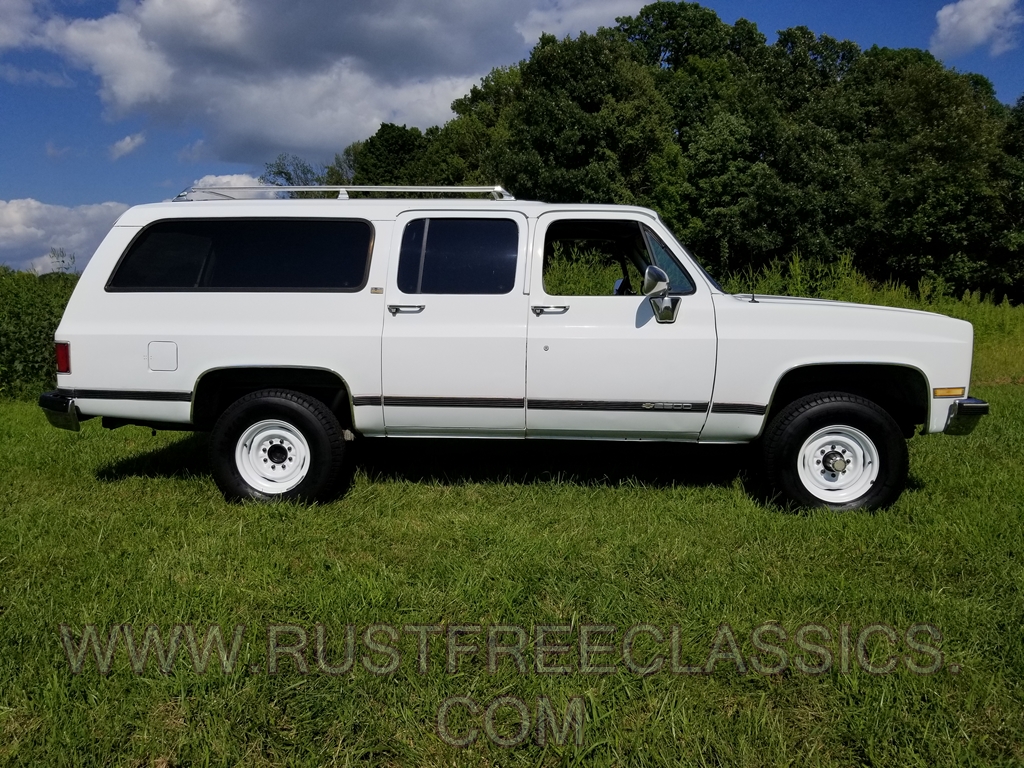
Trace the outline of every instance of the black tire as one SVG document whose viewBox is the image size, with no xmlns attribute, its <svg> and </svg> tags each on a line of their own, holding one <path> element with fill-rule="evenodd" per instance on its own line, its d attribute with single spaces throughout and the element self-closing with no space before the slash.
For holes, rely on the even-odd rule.
<svg viewBox="0 0 1024 768">
<path fill-rule="evenodd" d="M 262 501 L 290 500 L 327 501 L 335 496 L 340 480 L 345 446 L 342 429 L 335 415 L 319 400 L 295 391 L 280 389 L 267 389 L 245 395 L 227 408 L 214 425 L 210 442 L 210 459 L 216 484 L 228 500 L 252 499 Z"/>
<path fill-rule="evenodd" d="M 895 421 L 884 409 L 863 397 L 841 392 L 825 392 L 808 396 L 791 403 L 775 416 L 765 431 L 762 442 L 763 462 L 766 478 L 774 490 L 791 503 L 803 507 L 827 507 L 834 510 L 879 509 L 892 504 L 901 493 L 906 483 L 909 463 L 907 443 Z"/>
</svg>

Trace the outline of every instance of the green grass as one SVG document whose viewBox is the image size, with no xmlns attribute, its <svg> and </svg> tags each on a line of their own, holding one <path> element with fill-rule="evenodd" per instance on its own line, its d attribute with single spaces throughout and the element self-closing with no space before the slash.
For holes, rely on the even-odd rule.
<svg viewBox="0 0 1024 768">
<path fill-rule="evenodd" d="M 223 502 L 207 471 L 204 438 L 130 428 L 107 432 L 91 420 L 78 435 L 50 429 L 34 404 L 0 403 L 0 470 L 6 482 L 0 508 L 0 762 L 81 764 L 662 765 L 1016 765 L 1024 761 L 1024 617 L 1021 514 L 1024 495 L 1024 387 L 1000 385 L 976 388 L 995 411 L 970 437 L 928 436 L 911 441 L 911 487 L 893 508 L 875 514 L 789 513 L 751 497 L 744 489 L 743 449 L 679 446 L 437 441 L 367 442 L 350 456 L 356 471 L 347 496 L 325 507 L 230 505 Z M 618 669 L 607 676 L 519 674 L 510 663 L 491 676 L 484 654 L 463 657 L 457 674 L 446 672 L 443 638 L 433 637 L 427 675 L 417 672 L 415 636 L 400 637 L 401 663 L 395 674 L 375 677 L 358 664 L 365 650 L 357 637 L 355 670 L 335 678 L 317 672 L 311 647 L 305 676 L 284 656 L 278 676 L 266 675 L 266 628 L 273 624 L 327 627 L 332 662 L 341 658 L 345 625 L 467 624 L 574 625 L 614 624 L 620 644 L 626 627 L 642 623 L 680 632 L 682 664 L 703 664 L 721 622 L 731 625 L 745 660 L 755 653 L 749 633 L 769 620 L 779 622 L 790 634 L 810 622 L 838 631 L 883 622 L 899 630 L 898 657 L 910 652 L 901 635 L 913 623 L 928 622 L 941 629 L 942 670 L 920 677 L 901 666 L 890 675 L 872 676 L 857 666 L 812 677 L 791 667 L 780 675 L 738 674 L 732 661 L 719 662 L 711 676 L 635 675 L 615 653 L 598 658 Z M 151 662 L 142 675 L 133 674 L 122 644 L 107 677 L 89 659 L 80 675 L 72 674 L 58 635 L 62 622 L 79 633 L 86 624 L 147 626 L 247 627 L 236 671 L 196 674 L 183 658 L 166 677 Z M 450 747 L 437 734 L 437 710 L 448 696 L 468 696 L 484 706 L 502 694 L 522 698 L 533 714 L 538 696 L 548 696 L 560 715 L 574 696 L 584 699 L 587 718 L 581 747 L 533 742 L 505 750 L 481 737 L 468 749 Z M 473 723 L 458 709 L 451 726 L 461 733 Z M 638 642 L 638 657 L 654 653 L 650 639 Z M 879 665 L 888 653 L 876 642 L 871 655 Z M 789 640 L 783 647 L 815 664 Z"/>
<path fill-rule="evenodd" d="M 803 294 L 938 311 L 969 319 L 977 331 L 973 394 L 990 400 L 994 413 L 969 437 L 926 436 L 911 440 L 911 485 L 893 508 L 876 513 L 787 512 L 748 493 L 743 447 L 457 441 L 361 441 L 351 450 L 352 483 L 344 498 L 325 506 L 226 504 L 210 478 L 204 437 L 127 428 L 109 432 L 90 420 L 78 435 L 51 429 L 34 403 L 0 400 L 0 764 L 229 765 L 856 765 L 1019 765 L 1024 763 L 1024 474 L 1024 309 L 970 295 L 952 298 L 939 286 L 871 286 L 846 263 L 819 266 L 795 260 L 730 282 L 731 290 Z M 740 674 L 733 660 L 721 660 L 707 677 L 672 673 L 669 645 L 641 635 L 636 656 L 666 655 L 665 669 L 646 677 L 628 670 L 619 652 L 596 659 L 616 668 L 610 675 L 519 673 L 508 660 L 492 676 L 484 652 L 462 657 L 457 672 L 447 672 L 444 637 L 431 637 L 428 674 L 419 674 L 414 635 L 399 636 L 400 664 L 394 674 L 372 675 L 359 661 L 386 662 L 357 639 L 355 668 L 336 677 L 317 671 L 314 626 L 325 625 L 331 663 L 343 658 L 345 625 L 430 625 L 569 624 L 574 642 L 585 625 L 614 625 L 619 646 L 628 627 L 645 623 L 678 634 L 682 665 L 704 664 L 723 622 L 733 630 L 745 666 L 756 653 L 750 632 L 774 621 L 788 632 L 789 666 L 780 675 Z M 235 670 L 195 673 L 183 648 L 172 671 L 164 676 L 153 661 L 135 675 L 120 635 L 111 672 L 103 676 L 90 656 L 74 675 L 61 642 L 62 623 L 74 632 L 130 623 L 137 638 L 153 623 L 168 637 L 175 626 L 246 628 Z M 450 697 L 469 696 L 482 707 L 504 694 L 524 700 L 534 727 L 538 697 L 548 697 L 560 717 L 577 698 L 585 707 L 584 744 L 496 746 L 464 709 L 453 710 L 454 731 L 481 730 L 472 747 L 454 748 L 437 734 L 438 709 Z M 842 670 L 839 632 L 881 623 L 896 628 L 899 665 L 890 675 L 871 675 L 855 659 Z M 276 676 L 267 675 L 266 630 L 275 624 L 301 626 L 309 635 L 304 675 L 286 655 Z M 930 661 L 909 647 L 903 633 L 920 622 L 941 630 L 942 667 L 928 676 L 911 673 L 903 660 Z M 821 675 L 804 674 L 794 664 L 821 660 L 795 646 L 793 635 L 808 623 L 828 628 L 834 665 Z M 878 666 L 890 653 L 876 638 L 867 651 Z M 517 730 L 505 709 L 498 721 L 502 735 Z"/>
</svg>

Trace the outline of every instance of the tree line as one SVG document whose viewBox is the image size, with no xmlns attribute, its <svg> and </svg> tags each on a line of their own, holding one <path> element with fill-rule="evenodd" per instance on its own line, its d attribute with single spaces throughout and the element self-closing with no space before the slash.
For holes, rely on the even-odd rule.
<svg viewBox="0 0 1024 768">
<path fill-rule="evenodd" d="M 691 2 L 656 2 L 596 33 L 561 39 L 544 34 L 526 61 L 495 69 L 452 105 L 454 120 L 424 130 L 384 122 L 375 134 L 346 148 L 331 164 L 315 167 L 295 156 L 282 156 L 267 166 L 263 181 L 280 184 L 502 184 L 519 198 L 559 202 L 639 204 L 653 208 L 712 271 L 722 275 L 757 269 L 795 253 L 829 264 L 848 254 L 859 271 L 876 281 L 941 281 L 954 290 L 981 290 L 1024 300 L 1024 96 L 1012 108 L 1000 102 L 987 78 L 948 68 L 924 50 L 861 47 L 798 27 L 783 30 L 773 44 L 748 20 L 726 25 L 713 11 Z"/>
</svg>

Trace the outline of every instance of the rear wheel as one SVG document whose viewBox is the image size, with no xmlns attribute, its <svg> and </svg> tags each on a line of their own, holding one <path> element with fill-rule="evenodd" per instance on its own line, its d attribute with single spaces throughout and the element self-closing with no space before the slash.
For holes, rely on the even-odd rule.
<svg viewBox="0 0 1024 768">
<path fill-rule="evenodd" d="M 908 467 L 907 445 L 897 424 L 887 412 L 871 401 L 848 393 L 829 392 L 807 396 L 785 407 L 772 421 L 764 433 L 763 456 L 766 473 L 773 487 L 788 500 L 802 506 L 825 506 L 837 510 L 872 509 L 888 506 L 900 495 L 906 482 Z"/>
<path fill-rule="evenodd" d="M 336 490 L 340 479 L 344 447 L 342 428 L 333 413 L 320 401 L 301 393 L 289 390 L 268 389 L 248 394 L 231 405 L 218 420 L 213 428 L 210 446 L 213 474 L 218 486 L 228 499 L 253 499 L 267 501 L 279 499 L 328 500 Z"/>
</svg>

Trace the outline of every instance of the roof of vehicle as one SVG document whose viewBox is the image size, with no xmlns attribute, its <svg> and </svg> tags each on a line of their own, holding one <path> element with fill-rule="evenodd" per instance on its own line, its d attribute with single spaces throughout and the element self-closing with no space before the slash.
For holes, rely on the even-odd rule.
<svg viewBox="0 0 1024 768">
<path fill-rule="evenodd" d="M 535 201 L 437 198 L 370 198 L 348 199 L 297 198 L 293 199 L 257 199 L 183 200 L 138 205 L 127 210 L 115 224 L 119 226 L 143 226 L 158 220 L 184 218 L 289 217 L 350 217 L 374 220 L 389 220 L 406 211 L 459 211 L 484 213 L 517 212 L 531 218 L 550 212 L 611 213 L 628 213 L 656 219 L 658 215 L 653 211 L 643 207 L 603 204 L 560 203 L 556 204 Z"/>
</svg>

